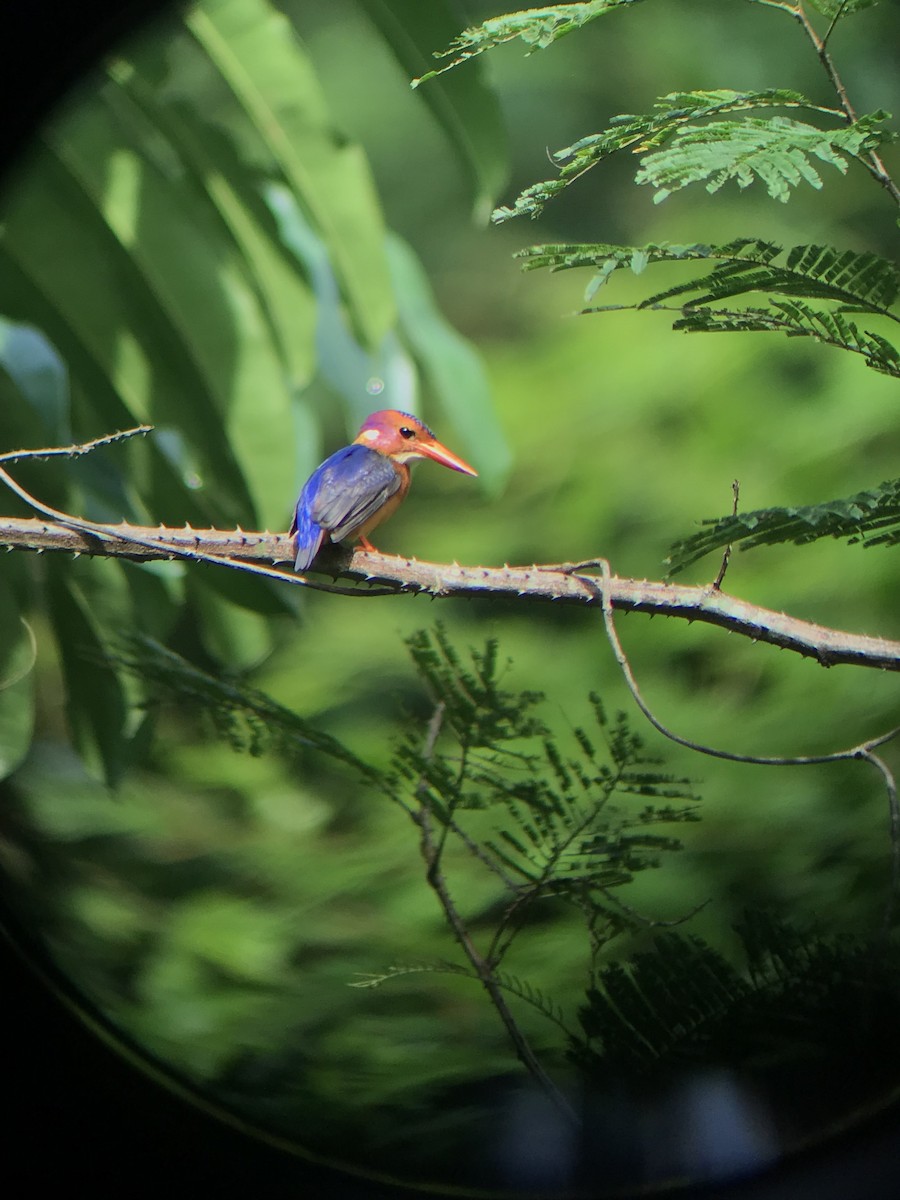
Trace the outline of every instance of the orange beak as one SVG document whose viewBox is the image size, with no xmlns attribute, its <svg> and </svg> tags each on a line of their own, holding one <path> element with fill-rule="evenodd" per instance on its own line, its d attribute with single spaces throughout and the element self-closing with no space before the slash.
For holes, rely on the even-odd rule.
<svg viewBox="0 0 900 1200">
<path fill-rule="evenodd" d="M 416 447 L 417 456 L 426 457 L 453 470 L 472 476 L 477 476 L 477 472 L 468 464 L 436 440 L 428 442 L 420 440 Z"/>
</svg>

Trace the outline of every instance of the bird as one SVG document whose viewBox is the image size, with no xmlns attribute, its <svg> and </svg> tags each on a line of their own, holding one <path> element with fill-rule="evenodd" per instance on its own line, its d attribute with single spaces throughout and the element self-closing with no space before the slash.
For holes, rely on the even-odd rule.
<svg viewBox="0 0 900 1200">
<path fill-rule="evenodd" d="M 304 485 L 297 503 L 290 531 L 296 545 L 295 570 L 302 571 L 310 566 L 324 543 L 357 540 L 365 550 L 376 550 L 367 538 L 374 528 L 393 514 L 405 498 L 410 486 L 410 462 L 419 459 L 429 459 L 464 474 L 477 477 L 477 472 L 438 441 L 428 426 L 411 414 L 393 409 L 376 411 L 367 417 L 353 442 L 333 454 L 316 469 Z"/>
</svg>

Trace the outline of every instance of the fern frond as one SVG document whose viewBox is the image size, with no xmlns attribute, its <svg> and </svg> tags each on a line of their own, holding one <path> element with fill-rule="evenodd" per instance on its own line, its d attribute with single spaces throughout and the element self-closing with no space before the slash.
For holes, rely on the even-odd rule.
<svg viewBox="0 0 900 1200">
<path fill-rule="evenodd" d="M 877 488 L 848 497 L 831 500 L 817 505 L 762 509 L 702 522 L 705 527 L 692 536 L 674 543 L 667 559 L 670 575 L 679 572 L 708 553 L 731 544 L 745 550 L 758 546 L 784 543 L 805 544 L 823 537 L 846 538 L 852 543 L 861 541 L 865 546 L 900 543 L 900 479 L 884 482 Z"/>
<path fill-rule="evenodd" d="M 895 1046 L 895 1016 L 900 987 L 896 959 L 844 935 L 832 940 L 804 933 L 763 914 L 748 914 L 736 930 L 746 953 L 748 970 L 739 972 L 718 951 L 696 938 L 659 934 L 650 950 L 637 953 L 630 961 L 600 967 L 578 1016 L 587 1040 L 572 1040 L 569 1056 L 582 1067 L 593 1084 L 669 1077 L 691 1063 L 709 1065 L 720 1063 L 773 1073 L 771 1078 L 783 1087 L 785 1066 L 792 1063 L 802 1068 L 804 1079 L 815 1061 L 833 1078 L 836 1056 L 857 1065 L 862 1053 L 873 1067 L 885 1058 L 885 1045 Z"/>
<path fill-rule="evenodd" d="M 546 48 L 565 35 L 608 12 L 635 4 L 639 0 L 588 0 L 578 3 L 566 3 L 502 14 L 491 18 L 479 25 L 465 29 L 445 51 L 436 52 L 435 58 L 453 57 L 448 64 L 425 74 L 411 83 L 414 87 L 450 70 L 473 57 L 507 42 L 520 38 L 529 48 L 527 53 Z"/>
<path fill-rule="evenodd" d="M 652 950 L 636 954 L 630 963 L 614 963 L 599 970 L 594 987 L 587 992 L 587 1003 L 578 1013 L 586 1038 L 601 1042 L 597 1065 L 610 1073 L 648 1074 L 678 1046 L 680 1060 L 704 1057 L 706 1029 L 721 1023 L 748 993 L 749 987 L 719 953 L 693 937 L 667 933 L 656 938 Z"/>
<path fill-rule="evenodd" d="M 719 247 L 711 247 L 708 257 L 720 259 L 722 264 L 707 275 L 657 293 L 642 301 L 640 307 L 649 307 L 682 296 L 691 305 L 705 305 L 755 292 L 835 302 L 839 311 L 867 312 L 892 317 L 890 310 L 900 288 L 900 274 L 895 264 L 874 254 L 838 250 L 830 246 L 801 245 L 790 248 L 782 265 L 773 261 L 782 254 L 782 247 L 754 239 L 744 239 Z"/>
<path fill-rule="evenodd" d="M 588 136 L 552 155 L 560 167 L 559 178 L 539 182 L 526 189 L 511 207 L 499 207 L 491 216 L 496 224 L 522 214 L 535 218 L 552 197 L 585 172 L 619 151 L 628 150 L 643 155 L 641 173 L 649 160 L 657 165 L 650 170 L 663 170 L 666 160 L 658 163 L 654 155 L 666 153 L 658 149 L 690 129 L 714 141 L 718 118 L 736 111 L 799 108 L 819 112 L 843 121 L 843 115 L 837 110 L 815 105 L 801 94 L 787 89 L 770 89 L 754 92 L 720 89 L 716 90 L 669 93 L 656 101 L 652 111 L 646 114 L 621 114 L 610 119 L 608 127 L 600 133 Z M 847 145 L 842 149 L 847 153 L 855 153 L 846 147 L 872 139 L 883 140 L 890 135 L 874 128 L 885 114 L 877 113 L 861 119 L 857 136 L 849 135 L 845 125 L 835 133 L 844 135 Z M 840 158 L 841 146 L 836 143 L 830 151 L 825 143 L 832 135 L 815 131 L 822 141 L 822 152 Z M 712 121 L 710 125 L 691 124 L 703 120 Z M 819 153 L 810 145 L 808 153 Z M 724 170 L 724 159 L 717 169 Z M 652 181 L 639 177 L 638 182 Z"/>
<path fill-rule="evenodd" d="M 660 853 L 680 849 L 681 843 L 672 837 L 647 833 L 648 825 L 695 819 L 696 798 L 687 781 L 650 768 L 652 762 L 643 752 L 641 739 L 633 733 L 623 713 L 610 728 L 601 709 L 597 713 L 598 724 L 604 731 L 612 767 L 596 763 L 596 751 L 581 729 L 574 738 L 583 757 L 563 756 L 551 738 L 544 741 L 545 772 L 534 772 L 516 782 L 484 776 L 481 781 L 488 792 L 488 804 L 503 806 L 508 821 L 486 845 L 500 864 L 538 893 L 578 897 L 589 891 L 609 890 L 629 882 L 636 872 L 658 865 Z M 680 801 L 681 805 L 644 806 L 641 812 L 620 808 L 612 802 L 616 795 Z"/>
</svg>

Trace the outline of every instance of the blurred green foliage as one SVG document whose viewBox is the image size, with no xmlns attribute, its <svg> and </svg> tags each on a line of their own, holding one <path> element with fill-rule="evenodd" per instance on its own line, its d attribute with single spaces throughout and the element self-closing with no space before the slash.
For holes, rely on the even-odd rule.
<svg viewBox="0 0 900 1200">
<path fill-rule="evenodd" d="M 486 476 L 483 492 L 424 467 L 408 504 L 382 533 L 379 548 L 441 560 L 488 563 L 575 560 L 604 554 L 618 574 L 657 577 L 669 545 L 707 515 L 728 510 L 736 477 L 744 508 L 812 505 L 897 475 L 897 384 L 837 350 L 771 337 L 674 335 L 664 313 L 583 314 L 585 281 L 567 273 L 523 275 L 512 255 L 532 242 L 721 243 L 749 236 L 782 244 L 829 243 L 896 259 L 896 214 L 862 169 L 772 204 L 760 186 L 713 197 L 687 188 L 655 206 L 623 161 L 606 162 L 549 204 L 540 224 L 485 228 L 487 212 L 546 174 L 545 148 L 571 145 L 618 112 L 648 112 L 657 95 L 692 88 L 795 88 L 819 102 L 834 102 L 815 57 L 785 14 L 754 4 L 672 0 L 624 6 L 527 61 L 510 45 L 411 91 L 407 83 L 460 28 L 450 4 L 210 0 L 126 47 L 50 126 L 2 197 L 0 257 L 0 438 L 3 448 L 60 444 L 150 420 L 158 433 L 69 464 L 30 464 L 18 474 L 42 499 L 92 518 L 284 528 L 304 474 L 373 407 L 417 408 Z M 205 568 L 7 556 L 0 581 L 0 732 L 6 894 L 92 1005 L 168 1067 L 269 1129 L 339 1158 L 355 1140 L 360 1162 L 423 1176 L 453 1160 L 517 1069 L 495 1015 L 470 979 L 412 974 L 363 990 L 348 985 L 393 963 L 456 956 L 403 813 L 362 787 L 351 768 L 310 749 L 291 761 L 236 752 L 178 704 L 151 705 L 148 684 L 108 662 L 130 630 L 149 634 L 202 670 L 256 689 L 381 771 L 400 731 L 423 733 L 432 709 L 402 645 L 428 619 L 422 598 L 286 597 Z M 866 939 L 881 923 L 891 867 L 886 798 L 866 763 L 788 770 L 701 760 L 647 735 L 667 772 L 696 781 L 703 820 L 678 830 L 685 849 L 627 884 L 628 905 L 649 921 L 678 920 L 707 900 L 688 928 L 742 966 L 735 920 L 750 905 Z M 650 704 L 669 725 L 694 738 L 751 754 L 814 753 L 848 745 L 896 723 L 897 678 L 848 668 L 830 670 L 710 630 L 628 617 L 621 635 Z M 546 694 L 542 718 L 555 738 L 584 723 L 591 690 L 613 711 L 630 705 L 594 613 L 475 601 L 440 606 L 453 644 L 499 639 L 513 686 Z M 895 550 L 824 542 L 734 555 L 725 586 L 740 597 L 837 627 L 899 638 Z M 880 5 L 840 24 L 831 45 L 859 112 L 900 106 L 897 6 Z M 582 998 L 590 954 L 581 924 L 551 908 L 517 945 L 516 974 L 570 1007 Z M 457 901 L 476 931 L 494 914 L 499 889 L 461 862 Z M 537 1052 L 564 1071 L 558 1032 L 527 1004 L 515 1010 Z M 499 4 L 470 4 L 472 21 L 497 15 Z M 640 296 L 640 280 L 622 278 L 622 303 Z M 704 582 L 718 566 L 705 559 L 688 576 Z M 636 942 L 622 938 L 604 953 L 625 956 Z"/>
</svg>

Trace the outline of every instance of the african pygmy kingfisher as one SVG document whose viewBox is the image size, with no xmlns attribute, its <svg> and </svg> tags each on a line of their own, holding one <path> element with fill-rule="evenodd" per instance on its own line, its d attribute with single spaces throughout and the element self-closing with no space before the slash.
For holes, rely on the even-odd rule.
<svg viewBox="0 0 900 1200">
<path fill-rule="evenodd" d="M 427 458 L 472 477 L 478 472 L 436 440 L 431 430 L 415 416 L 396 410 L 382 410 L 369 415 L 351 444 L 333 454 L 314 471 L 302 489 L 290 531 L 295 537 L 297 549 L 295 570 L 305 570 L 310 566 L 324 543 L 358 540 L 365 550 L 374 550 L 367 535 L 395 511 L 405 498 L 410 486 L 410 461 Z"/>
</svg>

